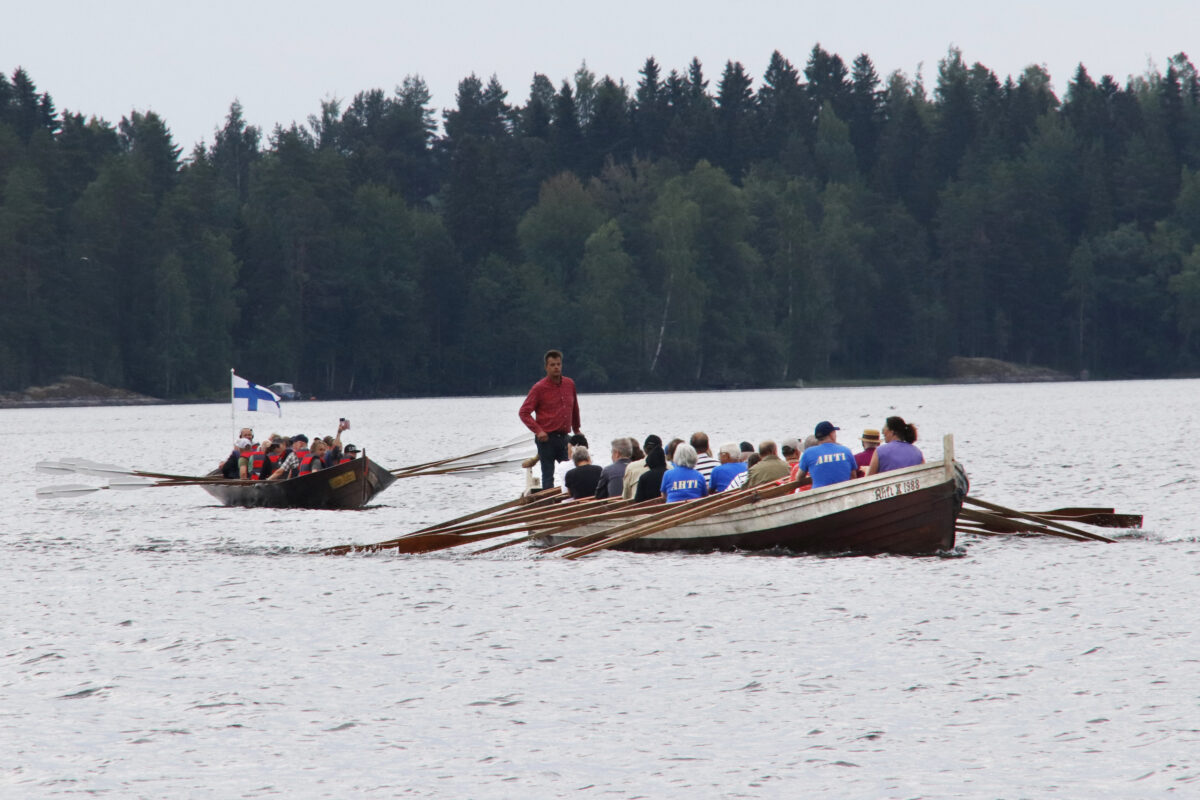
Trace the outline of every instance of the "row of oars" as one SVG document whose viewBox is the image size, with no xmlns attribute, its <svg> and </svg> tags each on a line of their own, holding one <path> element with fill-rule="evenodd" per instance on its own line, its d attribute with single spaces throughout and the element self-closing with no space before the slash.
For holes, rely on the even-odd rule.
<svg viewBox="0 0 1200 800">
<path fill-rule="evenodd" d="M 964 507 L 958 516 L 957 531 L 980 535 L 1038 534 L 1084 541 L 1115 542 L 1110 538 L 1066 523 L 1071 522 L 1114 528 L 1141 528 L 1142 516 L 1132 514 L 1117 514 L 1113 508 L 1063 508 L 1045 512 L 1023 512 L 969 496 L 964 498 Z"/>
<path fill-rule="evenodd" d="M 191 476 L 162 473 L 126 468 L 79 458 L 68 458 L 57 461 L 42 461 L 35 465 L 36 471 L 59 475 L 75 474 L 103 478 L 106 482 L 100 486 L 81 484 L 65 484 L 38 488 L 35 493 L 38 498 L 44 499 L 73 497 L 108 490 L 133 490 L 156 487 L 210 485 L 239 485 L 251 482 L 238 479 L 233 480 L 209 476 Z"/>
<path fill-rule="evenodd" d="M 227 479 L 219 475 L 193 476 L 161 473 L 96 462 L 83 458 L 74 457 L 51 461 L 38 462 L 34 467 L 40 472 L 59 475 L 83 475 L 105 479 L 103 485 L 65 484 L 38 488 L 35 493 L 39 499 L 68 498 L 108 490 L 134 490 L 146 488 L 215 485 L 247 485 L 256 481 L 237 479 Z M 469 475 L 511 470 L 523 460 L 502 458 L 504 452 L 530 441 L 530 434 L 523 435 L 503 444 L 480 449 L 470 453 L 390 470 L 398 478 L 437 475 Z"/>
<path fill-rule="evenodd" d="M 467 475 L 508 471 L 514 469 L 524 458 L 502 458 L 500 454 L 522 445 L 528 445 L 531 441 L 531 434 L 526 433 L 503 444 L 487 447 L 465 454 L 398 468 L 389 471 L 398 478 L 438 475 Z"/>
<path fill-rule="evenodd" d="M 398 538 L 367 545 L 341 545 L 314 551 L 325 555 L 340 555 L 356 552 L 394 551 L 403 554 L 427 553 L 515 534 L 526 534 L 472 553 L 479 554 L 588 526 L 600 526 L 598 530 L 581 535 L 540 551 L 547 554 L 566 549 L 574 550 L 563 557 L 573 559 L 681 525 L 694 522 L 751 503 L 789 493 L 798 487 L 794 482 L 777 485 L 726 492 L 683 503 L 665 504 L 661 498 L 637 503 L 619 498 L 568 502 L 559 489 L 550 489 L 414 532 Z"/>
</svg>

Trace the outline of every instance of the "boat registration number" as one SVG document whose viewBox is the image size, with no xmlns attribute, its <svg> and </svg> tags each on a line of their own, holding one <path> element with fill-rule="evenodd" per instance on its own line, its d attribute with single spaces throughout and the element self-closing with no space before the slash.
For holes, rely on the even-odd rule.
<svg viewBox="0 0 1200 800">
<path fill-rule="evenodd" d="M 918 490 L 920 487 L 920 480 L 915 478 L 875 489 L 875 499 L 877 500 L 889 498 Z"/>
<path fill-rule="evenodd" d="M 356 480 L 356 474 L 353 472 L 346 472 L 329 480 L 330 489 L 337 489 Z"/>
</svg>

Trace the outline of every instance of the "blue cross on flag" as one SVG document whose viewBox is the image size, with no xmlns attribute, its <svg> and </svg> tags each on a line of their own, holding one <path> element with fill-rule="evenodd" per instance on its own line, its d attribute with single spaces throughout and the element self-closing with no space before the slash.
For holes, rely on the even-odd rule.
<svg viewBox="0 0 1200 800">
<path fill-rule="evenodd" d="M 233 373 L 232 378 L 234 408 L 248 411 L 275 410 L 278 416 L 282 416 L 280 397 L 270 390 L 248 381 Z M 260 402 L 266 404 L 260 406 Z"/>
</svg>

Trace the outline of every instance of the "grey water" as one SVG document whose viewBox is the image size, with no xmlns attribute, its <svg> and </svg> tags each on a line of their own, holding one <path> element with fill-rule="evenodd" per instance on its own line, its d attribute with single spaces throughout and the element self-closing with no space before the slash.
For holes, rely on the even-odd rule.
<svg viewBox="0 0 1200 800">
<path fill-rule="evenodd" d="M 714 443 L 805 435 L 822 418 L 843 428 L 843 441 L 897 413 L 918 424 L 927 458 L 940 457 L 942 435 L 951 432 L 976 496 L 1026 510 L 1093 504 L 1146 515 L 1144 530 L 1115 532 L 1115 545 L 1058 539 L 961 536 L 953 554 L 924 558 L 602 553 L 570 563 L 519 545 L 478 557 L 454 550 L 420 556 L 317 557 L 303 551 L 322 545 L 376 541 L 514 497 L 524 484 L 520 473 L 402 479 L 362 512 L 225 509 L 196 487 L 102 490 L 73 499 L 35 500 L 37 486 L 82 480 L 34 472 L 38 460 L 78 456 L 166 473 L 199 474 L 213 467 L 232 444 L 232 425 L 252 424 L 258 433 L 332 433 L 339 417 L 352 419 L 351 440 L 383 464 L 401 467 L 519 436 L 518 397 L 285 404 L 283 419 L 213 405 L 0 410 L 15 470 L 0 519 L 0 797 L 789 798 L 1200 797 L 1200 648 L 1196 634 L 1200 552 L 1195 506 L 1199 381 L 819 389 L 741 392 L 588 395 L 581 398 L 584 431 L 600 453 L 615 436 L 710 434 Z"/>
</svg>

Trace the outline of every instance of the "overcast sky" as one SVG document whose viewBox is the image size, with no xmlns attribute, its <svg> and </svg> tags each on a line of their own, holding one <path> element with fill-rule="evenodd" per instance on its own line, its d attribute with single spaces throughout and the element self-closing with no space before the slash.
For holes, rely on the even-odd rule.
<svg viewBox="0 0 1200 800">
<path fill-rule="evenodd" d="M 967 63 L 981 62 L 1003 78 L 1035 63 L 1046 66 L 1060 95 L 1081 61 L 1096 80 L 1108 73 L 1122 81 L 1153 66 L 1162 71 L 1170 55 L 1200 47 L 1200 3 L 1195 0 L 1140 0 L 1073 2 L 1011 0 L 986 4 L 953 0 L 918 0 L 914 2 L 828 1 L 605 0 L 588 4 L 540 0 L 421 2 L 374 0 L 211 0 L 202 3 L 138 0 L 6 2 L 0 29 L 0 69 L 10 76 L 19 65 L 63 109 L 116 122 L 133 110 L 158 112 L 187 154 L 201 138 L 210 144 L 235 98 L 241 101 L 247 121 L 269 133 L 276 123 L 304 122 L 326 98 L 347 100 L 362 90 L 380 88 L 390 93 L 408 75 L 420 75 L 432 91 L 434 109 L 453 107 L 457 82 L 473 72 L 485 78 L 495 73 L 514 104 L 524 103 L 533 73 L 545 73 L 557 87 L 585 61 L 593 72 L 636 84 L 642 63 L 652 54 L 667 73 L 700 58 L 713 92 L 726 60 L 740 61 L 758 82 L 774 49 L 802 68 L 815 42 L 850 63 L 859 53 L 868 53 L 881 77 L 897 69 L 914 76 L 920 69 L 932 88 L 938 63 L 951 45 L 959 47 Z"/>
</svg>

